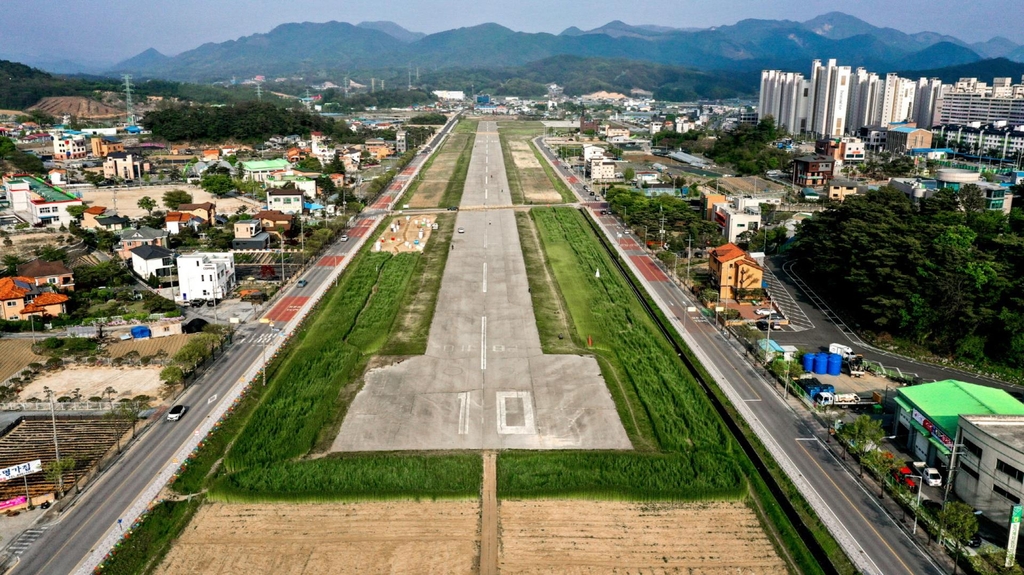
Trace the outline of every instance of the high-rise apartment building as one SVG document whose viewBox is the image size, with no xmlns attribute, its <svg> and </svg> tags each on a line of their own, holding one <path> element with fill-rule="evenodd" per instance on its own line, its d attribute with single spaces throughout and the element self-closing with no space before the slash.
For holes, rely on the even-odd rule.
<svg viewBox="0 0 1024 575">
<path fill-rule="evenodd" d="M 853 71 L 847 66 L 839 66 L 833 58 L 823 64 L 821 60 L 813 60 L 809 77 L 805 78 L 802 74 L 777 70 L 762 70 L 758 117 L 774 116 L 777 124 L 793 133 L 811 133 L 820 137 L 833 138 L 856 133 L 862 126 L 886 126 L 890 124 L 915 121 L 929 127 L 934 124 L 935 111 L 940 101 L 941 83 L 938 79 L 922 79 L 915 82 L 889 73 L 884 79 L 860 67 Z"/>
<path fill-rule="evenodd" d="M 974 122 L 985 124 L 1003 121 L 1011 125 L 1024 125 L 1024 77 L 1020 84 L 1012 84 L 1011 78 L 995 78 L 991 86 L 974 78 L 963 78 L 954 84 L 946 86 L 942 89 L 940 124 L 966 124 Z"/>
</svg>

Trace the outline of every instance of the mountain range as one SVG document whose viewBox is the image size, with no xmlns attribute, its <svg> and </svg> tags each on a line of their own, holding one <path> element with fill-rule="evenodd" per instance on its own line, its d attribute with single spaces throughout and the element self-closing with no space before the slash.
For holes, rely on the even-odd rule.
<svg viewBox="0 0 1024 575">
<path fill-rule="evenodd" d="M 391 22 L 364 22 L 356 25 L 340 22 L 283 24 L 264 34 L 256 34 L 225 42 L 209 43 L 171 57 L 150 49 L 113 67 L 108 73 L 130 72 L 138 76 L 200 82 L 218 81 L 233 77 L 315 75 L 326 77 L 362 70 L 404 70 L 414 67 L 432 71 L 448 68 L 492 68 L 520 66 L 555 56 L 626 59 L 705 70 L 751 72 L 768 67 L 800 71 L 808 69 L 812 59 L 837 58 L 843 65 L 863 66 L 880 73 L 898 70 L 934 69 L 972 64 L 996 56 L 1024 62 L 1024 48 L 1002 37 L 973 45 L 951 36 L 928 32 L 909 34 L 894 29 L 877 27 L 847 14 L 833 12 L 802 22 L 783 20 L 742 20 L 734 25 L 703 29 L 684 29 L 650 25 L 633 26 L 617 20 L 586 32 L 573 26 L 558 34 L 517 32 L 494 23 L 455 29 L 427 35 L 409 31 Z"/>
</svg>

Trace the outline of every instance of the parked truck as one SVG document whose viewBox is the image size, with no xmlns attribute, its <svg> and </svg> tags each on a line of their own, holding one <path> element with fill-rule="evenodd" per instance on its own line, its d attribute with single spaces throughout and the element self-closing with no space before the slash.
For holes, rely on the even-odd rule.
<svg viewBox="0 0 1024 575">
<path fill-rule="evenodd" d="M 820 392 L 817 401 L 818 405 L 831 405 L 845 408 L 869 406 L 880 403 L 881 398 L 876 391 L 870 398 L 863 397 L 853 393 L 847 393 L 837 394 L 833 392 Z"/>
</svg>

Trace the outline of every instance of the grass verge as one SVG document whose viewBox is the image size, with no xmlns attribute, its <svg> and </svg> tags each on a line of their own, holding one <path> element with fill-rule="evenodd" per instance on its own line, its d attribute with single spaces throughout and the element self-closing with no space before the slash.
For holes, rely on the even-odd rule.
<svg viewBox="0 0 1024 575">
<path fill-rule="evenodd" d="M 452 175 L 438 204 L 440 207 L 458 206 L 460 203 L 468 173 L 468 169 L 475 141 L 475 132 L 470 135 L 457 159 Z"/>
<path fill-rule="evenodd" d="M 525 195 L 519 171 L 514 162 L 508 140 L 505 134 L 499 131 L 499 139 L 512 203 L 516 205 L 526 204 Z"/>
<path fill-rule="evenodd" d="M 481 488 L 482 460 L 478 454 L 364 454 L 354 455 L 346 454 L 306 461 L 279 463 L 265 468 L 251 469 L 225 477 L 211 489 L 210 499 L 227 502 L 308 502 L 413 499 L 468 499 L 477 497 Z"/>
<path fill-rule="evenodd" d="M 431 234 L 426 246 L 413 271 L 413 277 L 402 300 L 402 305 L 387 342 L 380 350 L 381 355 L 421 355 L 425 353 L 430 329 L 447 260 L 450 253 L 449 248 L 454 229 L 455 215 L 446 213 L 437 215 L 435 222 L 438 226 Z"/>
<path fill-rule="evenodd" d="M 537 148 L 531 139 L 528 143 L 539 163 L 540 163 L 552 185 L 561 196 L 565 203 L 575 203 L 577 199 L 574 193 L 568 187 L 562 179 L 555 173 L 554 169 Z"/>
<path fill-rule="evenodd" d="M 106 575 L 135 575 L 153 572 L 167 554 L 173 542 L 192 518 L 206 498 L 199 496 L 189 500 L 161 502 L 149 511 L 138 526 L 132 528 L 111 554 L 105 560 L 97 571 Z"/>
</svg>

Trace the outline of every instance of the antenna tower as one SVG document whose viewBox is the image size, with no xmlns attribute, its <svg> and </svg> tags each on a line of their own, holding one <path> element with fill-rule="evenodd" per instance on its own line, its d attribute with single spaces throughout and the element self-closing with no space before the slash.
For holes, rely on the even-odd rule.
<svg viewBox="0 0 1024 575">
<path fill-rule="evenodd" d="M 134 114 L 132 98 L 132 82 L 131 84 L 132 74 L 124 74 L 122 77 L 124 81 L 124 86 L 126 105 L 126 125 L 134 125 Z"/>
</svg>

